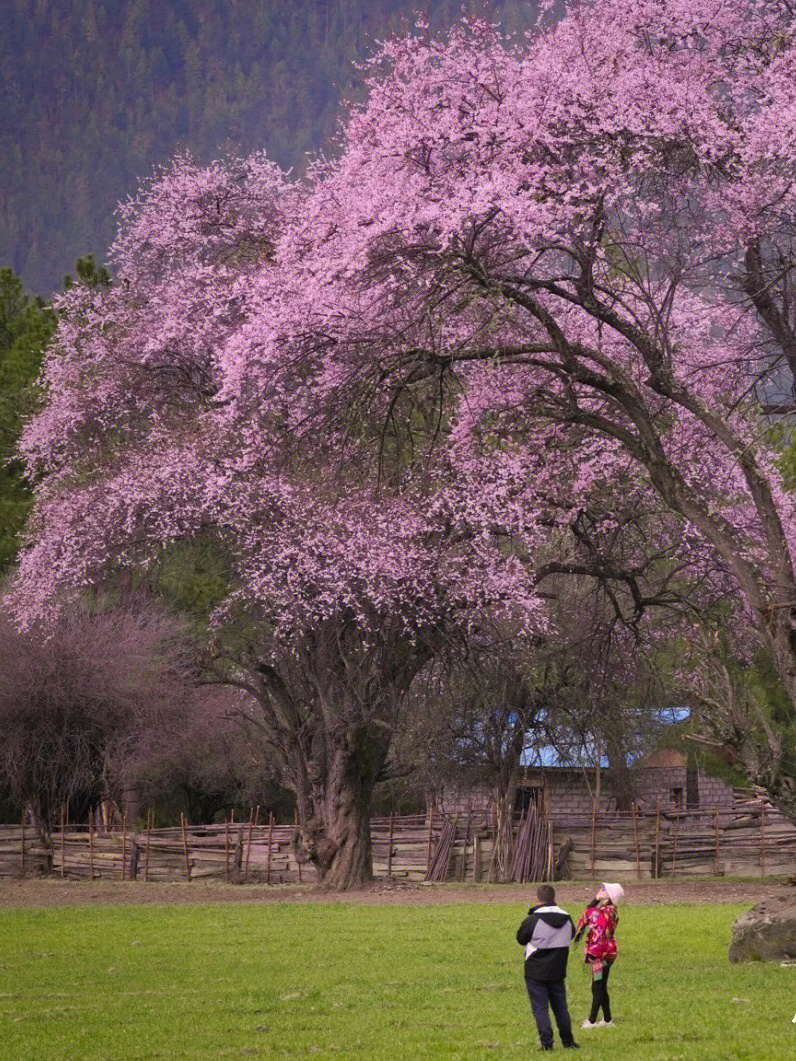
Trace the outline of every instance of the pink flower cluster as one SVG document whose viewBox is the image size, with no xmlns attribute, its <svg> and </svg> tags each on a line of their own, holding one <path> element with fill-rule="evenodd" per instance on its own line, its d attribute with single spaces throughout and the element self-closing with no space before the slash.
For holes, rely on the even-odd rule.
<svg viewBox="0 0 796 1061">
<path fill-rule="evenodd" d="M 532 587 L 536 557 L 587 506 L 639 496 L 669 512 L 667 548 L 680 545 L 687 572 L 720 594 L 735 584 L 752 614 L 792 584 L 796 524 L 756 402 L 783 353 L 749 293 L 750 254 L 767 269 L 792 260 L 796 108 L 794 23 L 787 3 L 768 0 L 587 0 L 518 45 L 481 20 L 466 21 L 441 40 L 410 36 L 385 42 L 367 66 L 368 96 L 346 119 L 335 159 L 318 162 L 305 182 L 291 182 L 261 155 L 200 167 L 182 157 L 121 208 L 121 229 L 113 250 L 116 281 L 109 290 L 72 290 L 61 301 L 62 323 L 44 370 L 48 404 L 26 431 L 21 450 L 40 483 L 31 537 L 14 591 L 20 610 L 30 615 L 99 578 L 114 564 L 147 562 L 173 541 L 211 533 L 229 553 L 236 577 L 218 620 L 240 607 L 267 618 L 285 638 L 331 614 L 345 613 L 368 632 L 397 615 L 410 636 L 427 625 L 499 614 L 538 630 L 545 619 Z"/>
</svg>

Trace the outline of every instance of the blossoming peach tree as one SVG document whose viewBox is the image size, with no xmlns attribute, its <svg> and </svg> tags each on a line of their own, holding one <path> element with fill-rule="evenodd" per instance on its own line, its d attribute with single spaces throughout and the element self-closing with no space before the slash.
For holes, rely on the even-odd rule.
<svg viewBox="0 0 796 1061">
<path fill-rule="evenodd" d="M 610 496 L 646 498 L 681 574 L 733 602 L 735 630 L 770 656 L 791 708 L 787 724 L 772 735 L 754 773 L 783 807 L 796 814 L 792 773 L 796 662 L 791 640 L 796 596 L 793 505 L 781 482 L 762 405 L 790 409 L 796 345 L 793 315 L 794 35 L 790 6 L 783 0 L 605 0 L 568 5 L 563 18 L 543 15 L 537 31 L 519 47 L 483 21 L 469 21 L 437 41 L 422 33 L 384 43 L 367 67 L 368 99 L 350 111 L 333 158 L 317 162 L 303 182 L 290 181 L 261 156 L 200 168 L 180 158 L 123 208 L 111 288 L 67 291 L 45 374 L 48 404 L 24 434 L 23 452 L 38 483 L 36 512 L 14 591 L 22 615 L 40 614 L 121 564 L 147 564 L 174 541 L 211 538 L 229 559 L 229 591 L 214 615 L 220 630 L 243 624 L 249 641 L 225 677 L 247 685 L 295 794 L 306 849 L 328 882 L 343 886 L 368 877 L 367 807 L 405 691 L 418 669 L 453 639 L 480 635 L 490 623 L 537 633 L 545 625 L 533 576 L 552 533 L 564 534 L 597 499 L 611 532 Z"/>
<path fill-rule="evenodd" d="M 118 281 L 108 288 L 73 287 L 61 300 L 59 332 L 46 364 L 47 405 L 25 433 L 24 452 L 40 480 L 30 548 L 23 558 L 13 596 L 25 617 L 45 616 L 71 595 L 88 590 L 120 567 L 150 567 L 178 542 L 204 543 L 224 559 L 227 589 L 214 614 L 208 675 L 247 692 L 238 711 L 258 732 L 281 781 L 295 796 L 301 849 L 329 887 L 348 887 L 372 874 L 368 822 L 372 789 L 384 768 L 403 697 L 418 668 L 456 642 L 493 637 L 498 626 L 533 633 L 545 621 L 522 562 L 484 536 L 479 516 L 468 520 L 444 454 L 421 467 L 380 430 L 379 410 L 363 409 L 355 427 L 340 416 L 321 417 L 323 383 L 314 364 L 329 341 L 297 300 L 304 263 L 283 245 L 305 206 L 307 191 L 289 186 L 274 167 L 259 157 L 201 168 L 181 158 L 126 208 L 114 253 Z M 417 444 L 432 427 L 418 414 L 402 444 Z M 370 455 L 380 434 L 382 482 L 371 475 Z M 528 519 L 518 531 L 529 549 L 538 531 Z"/>
</svg>

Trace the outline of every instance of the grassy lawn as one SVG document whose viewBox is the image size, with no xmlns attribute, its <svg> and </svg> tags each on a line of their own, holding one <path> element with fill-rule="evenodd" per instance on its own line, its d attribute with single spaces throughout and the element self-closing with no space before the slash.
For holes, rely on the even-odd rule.
<svg viewBox="0 0 796 1061">
<path fill-rule="evenodd" d="M 398 905 L 386 906 L 324 903 L 196 905 L 0 910 L 0 1057 L 5 1061 L 106 1061 L 264 1057 L 335 1059 L 486 1059 L 526 1057 L 538 1044 L 522 980 L 521 951 L 512 937 L 526 909 L 503 904 Z M 621 956 L 611 979 L 616 1028 L 579 1032 L 580 1058 L 764 1061 L 796 1057 L 796 969 L 769 965 L 730 966 L 726 959 L 730 924 L 742 907 L 703 904 L 624 908 L 619 933 Z M 577 953 L 571 957 L 569 983 L 570 1008 L 578 1024 L 585 1016 L 590 985 Z"/>
</svg>

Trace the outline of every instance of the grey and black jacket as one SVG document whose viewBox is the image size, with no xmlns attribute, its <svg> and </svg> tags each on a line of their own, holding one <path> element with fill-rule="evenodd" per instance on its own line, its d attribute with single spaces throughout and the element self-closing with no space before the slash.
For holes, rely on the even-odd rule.
<svg viewBox="0 0 796 1061">
<path fill-rule="evenodd" d="M 566 974 L 569 946 L 575 934 L 574 925 L 569 914 L 556 905 L 543 905 L 530 908 L 528 915 L 517 931 L 517 941 L 525 947 L 525 979 L 549 981 L 563 980 Z"/>
</svg>

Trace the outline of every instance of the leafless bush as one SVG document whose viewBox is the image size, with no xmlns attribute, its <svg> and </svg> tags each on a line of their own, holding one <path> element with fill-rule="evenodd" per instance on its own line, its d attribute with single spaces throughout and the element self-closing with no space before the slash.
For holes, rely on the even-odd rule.
<svg viewBox="0 0 796 1061">
<path fill-rule="evenodd" d="M 155 740 L 160 747 L 184 743 L 185 724 L 198 707 L 192 647 L 186 628 L 170 614 L 142 600 L 118 609 L 78 610 L 65 615 L 53 629 L 20 632 L 8 616 L 0 613 L 0 779 L 18 805 L 32 804 L 44 818 L 52 817 L 68 799 L 74 811 L 110 792 L 118 793 L 143 767 L 148 746 Z"/>
</svg>

